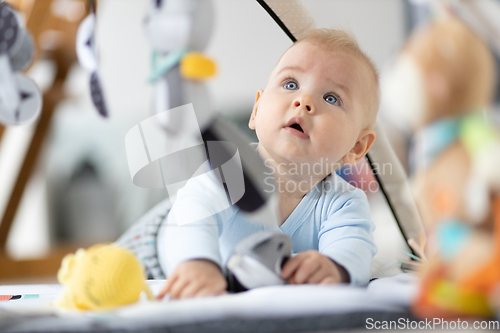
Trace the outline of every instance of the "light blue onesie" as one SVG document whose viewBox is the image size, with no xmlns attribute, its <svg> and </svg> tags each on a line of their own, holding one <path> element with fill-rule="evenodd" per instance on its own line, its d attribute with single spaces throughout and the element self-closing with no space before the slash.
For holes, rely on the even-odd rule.
<svg viewBox="0 0 500 333">
<path fill-rule="evenodd" d="M 192 179 L 179 191 L 166 220 L 159 230 L 157 237 L 158 262 L 165 273 L 170 274 L 181 261 L 192 259 L 209 259 L 224 267 L 234 247 L 237 243 L 253 233 L 264 230 L 280 231 L 291 236 L 294 253 L 314 249 L 329 257 L 346 269 L 350 276 L 352 285 L 360 286 L 368 283 L 370 276 L 371 261 L 376 252 L 372 234 L 374 226 L 370 219 L 370 211 L 365 193 L 349 184 L 336 174 L 328 176 L 306 195 L 292 213 L 280 227 L 252 223 L 245 214 L 236 207 L 229 205 L 226 194 L 212 172 Z"/>
</svg>

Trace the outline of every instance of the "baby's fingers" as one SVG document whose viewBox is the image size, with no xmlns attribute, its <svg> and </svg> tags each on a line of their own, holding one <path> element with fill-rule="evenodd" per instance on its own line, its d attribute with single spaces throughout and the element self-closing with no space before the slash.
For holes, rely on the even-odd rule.
<svg viewBox="0 0 500 333">
<path fill-rule="evenodd" d="M 310 277 L 320 270 L 320 264 L 318 261 L 309 259 L 310 260 L 303 260 L 300 264 L 294 275 L 295 283 L 300 284 L 307 283 Z"/>
<path fill-rule="evenodd" d="M 319 284 L 334 284 L 338 282 L 340 282 L 335 279 L 335 278 L 331 276 L 328 276 L 324 278 Z"/>
<path fill-rule="evenodd" d="M 320 269 L 317 271 L 309 277 L 305 283 L 312 284 L 318 284 L 322 281 L 328 276 L 329 276 L 328 272 L 324 269 Z"/>
<path fill-rule="evenodd" d="M 287 260 L 281 271 L 281 277 L 285 279 L 289 279 L 298 268 L 303 260 L 306 258 L 300 254 Z"/>
<path fill-rule="evenodd" d="M 172 275 L 172 276 L 168 278 L 165 284 L 161 290 L 157 297 L 157 299 L 163 299 L 166 294 L 169 293 L 171 288 L 173 284 L 176 280 L 177 279 L 177 275 Z"/>
<path fill-rule="evenodd" d="M 227 291 L 223 290 L 223 291 L 218 290 L 214 290 L 213 288 L 206 287 L 208 288 L 203 288 L 199 290 L 195 296 L 198 297 L 205 297 L 216 296 L 220 295 L 227 294 Z"/>
<path fill-rule="evenodd" d="M 204 286 L 200 283 L 192 283 L 183 288 L 183 289 L 180 293 L 179 298 L 181 299 L 186 298 L 190 298 L 196 296 L 203 287 Z"/>
<path fill-rule="evenodd" d="M 186 279 L 177 279 L 175 283 L 172 286 L 170 292 L 170 299 L 178 299 L 183 291 L 189 285 L 190 281 Z"/>
</svg>

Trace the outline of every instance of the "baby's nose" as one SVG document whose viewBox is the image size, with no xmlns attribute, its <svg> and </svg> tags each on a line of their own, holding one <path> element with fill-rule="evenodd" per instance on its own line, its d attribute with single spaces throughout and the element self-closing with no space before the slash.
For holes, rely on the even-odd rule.
<svg viewBox="0 0 500 333">
<path fill-rule="evenodd" d="M 308 111 L 306 112 L 310 112 L 314 111 L 314 107 L 311 99 L 307 97 L 303 96 L 305 97 L 296 98 L 298 99 L 294 100 L 293 105 L 294 107 L 298 108 L 302 106 L 303 107 Z"/>
</svg>

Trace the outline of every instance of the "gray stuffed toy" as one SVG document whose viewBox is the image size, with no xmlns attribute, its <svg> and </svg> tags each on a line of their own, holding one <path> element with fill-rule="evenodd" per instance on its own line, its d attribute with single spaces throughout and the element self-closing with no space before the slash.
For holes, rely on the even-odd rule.
<svg viewBox="0 0 500 333">
<path fill-rule="evenodd" d="M 228 277 L 228 290 L 234 292 L 244 291 L 250 289 L 260 287 L 285 284 L 287 281 L 280 277 L 281 269 L 287 260 L 291 257 L 292 251 L 292 242 L 288 235 L 278 232 L 273 232 L 265 231 L 256 233 L 246 238 L 237 245 L 227 263 Z"/>
</svg>

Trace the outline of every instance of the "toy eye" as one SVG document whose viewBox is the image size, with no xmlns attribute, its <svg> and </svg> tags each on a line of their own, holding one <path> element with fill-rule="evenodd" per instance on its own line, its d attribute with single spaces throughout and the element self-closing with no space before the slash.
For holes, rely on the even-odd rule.
<svg viewBox="0 0 500 333">
<path fill-rule="evenodd" d="M 156 7 L 157 9 L 161 8 L 163 4 L 163 0 L 156 0 L 155 3 L 156 3 Z"/>
<path fill-rule="evenodd" d="M 328 95 L 324 97 L 324 100 L 328 103 L 334 105 L 339 105 L 339 103 L 338 98 L 333 95 Z"/>
<path fill-rule="evenodd" d="M 294 90 L 298 89 L 298 85 L 297 83 L 293 81 L 288 81 L 290 82 L 285 83 L 284 88 L 288 90 Z"/>
</svg>

